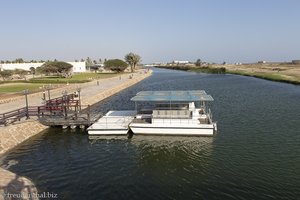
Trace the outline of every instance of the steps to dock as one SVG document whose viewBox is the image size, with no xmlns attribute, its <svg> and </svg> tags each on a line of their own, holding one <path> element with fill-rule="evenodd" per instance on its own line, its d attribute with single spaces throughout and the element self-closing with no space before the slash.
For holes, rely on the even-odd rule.
<svg viewBox="0 0 300 200">
<path fill-rule="evenodd" d="M 92 125 L 87 129 L 89 135 L 126 135 L 128 131 L 129 127 L 129 125 L 132 121 L 136 115 L 136 111 L 134 110 L 127 110 L 125 111 L 110 111 L 105 115 L 98 120 Z"/>
</svg>

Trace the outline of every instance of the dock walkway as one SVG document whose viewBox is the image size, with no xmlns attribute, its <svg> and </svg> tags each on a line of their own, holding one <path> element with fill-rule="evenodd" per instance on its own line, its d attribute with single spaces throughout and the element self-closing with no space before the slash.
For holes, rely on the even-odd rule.
<svg viewBox="0 0 300 200">
<path fill-rule="evenodd" d="M 129 125 L 132 121 L 133 120 L 135 115 L 136 115 L 136 111 L 134 110 L 127 110 L 125 111 L 110 111 L 105 115 L 98 120 L 91 126 L 87 129 L 89 135 L 126 135 L 128 131 L 129 127 Z"/>
</svg>

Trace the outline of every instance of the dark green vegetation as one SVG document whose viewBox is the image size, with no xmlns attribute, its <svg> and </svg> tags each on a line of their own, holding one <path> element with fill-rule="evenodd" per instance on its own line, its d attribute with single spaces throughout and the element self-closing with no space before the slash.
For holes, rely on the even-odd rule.
<svg viewBox="0 0 300 200">
<path fill-rule="evenodd" d="M 135 68 L 136 70 L 136 65 L 141 62 L 141 57 L 137 54 L 135 54 L 131 52 L 125 55 L 125 61 L 129 64 L 131 68 L 131 72 L 134 72 Z"/>
<path fill-rule="evenodd" d="M 104 64 L 105 67 L 104 68 L 108 70 L 114 71 L 118 73 L 122 72 L 127 68 L 128 64 L 125 62 L 119 59 L 113 59 L 111 60 L 107 60 Z"/>
<path fill-rule="evenodd" d="M 159 68 L 163 68 L 176 70 L 189 71 L 203 73 L 211 73 L 222 74 L 226 73 L 226 69 L 223 67 L 214 68 L 209 66 L 198 67 L 190 66 L 181 66 L 177 65 L 175 66 L 156 66 Z"/>
<path fill-rule="evenodd" d="M 226 69 L 224 67 L 214 68 L 206 66 L 206 67 L 193 68 L 188 71 L 192 71 L 195 72 L 208 73 L 220 74 L 224 74 L 226 73 Z"/>
<path fill-rule="evenodd" d="M 36 71 L 37 71 L 42 74 L 50 75 L 51 74 L 55 74 L 64 77 L 69 77 L 71 73 L 72 67 L 74 67 L 70 64 L 65 62 L 57 61 L 50 61 L 52 62 L 47 62 L 42 65 L 41 67 L 37 67 Z"/>
<path fill-rule="evenodd" d="M 0 71 L 0 75 L 3 80 L 4 81 L 8 79 L 13 75 L 13 71 L 11 70 L 2 70 L 4 71 Z"/>
</svg>

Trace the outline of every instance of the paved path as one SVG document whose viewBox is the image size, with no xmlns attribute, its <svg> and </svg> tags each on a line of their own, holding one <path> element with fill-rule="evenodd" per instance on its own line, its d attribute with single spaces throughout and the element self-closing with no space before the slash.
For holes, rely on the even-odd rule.
<svg viewBox="0 0 300 200">
<path fill-rule="evenodd" d="M 81 87 L 81 96 L 83 101 L 94 103 L 110 95 L 136 83 L 137 82 L 150 75 L 152 73 L 145 74 L 141 71 L 133 74 L 133 79 L 129 79 L 129 74 L 125 74 L 121 76 L 105 79 L 97 80 L 87 83 L 71 85 L 61 88 L 55 89 L 51 91 L 51 98 L 53 98 L 61 96 L 62 91 L 66 90 L 70 93 L 73 93 L 77 87 Z M 11 198 L 7 195 L 13 195 L 24 197 L 19 199 L 38 199 L 36 196 L 38 191 L 32 182 L 24 177 L 21 177 L 7 170 L 0 168 L 0 200 L 9 199 L 18 199 L 16 198 Z M 26 120 L 25 124 L 21 121 L 20 123 L 0 128 L 0 153 L 3 153 L 17 145 L 28 138 L 40 132 L 40 131 L 46 127 L 33 120 Z M 24 107 L 25 103 L 25 97 L 17 98 L 7 103 L 0 104 L 0 113 L 7 112 L 19 108 Z M 37 105 L 41 105 L 43 92 L 29 95 L 29 106 Z M 33 198 L 27 198 L 28 194 L 32 195 Z"/>
<path fill-rule="evenodd" d="M 51 98 L 54 98 L 62 96 L 62 92 L 67 90 L 68 94 L 73 93 L 74 93 L 79 86 L 81 89 L 81 99 L 83 100 L 98 93 L 109 90 L 129 80 L 129 76 L 131 76 L 131 74 L 125 74 L 111 78 L 95 80 L 91 82 L 79 84 L 71 84 L 67 86 L 51 90 L 50 93 Z M 0 104 L 0 113 L 3 113 L 20 108 L 25 107 L 25 97 L 23 96 L 24 97 L 19 97 L 10 102 Z M 36 93 L 28 95 L 28 102 L 29 106 L 35 106 L 42 105 L 42 102 L 43 92 L 38 92 L 40 93 Z M 143 75 L 144 71 L 138 71 L 133 74 L 134 79 L 139 77 Z M 46 93 L 46 97 L 48 100 L 47 91 Z"/>
</svg>

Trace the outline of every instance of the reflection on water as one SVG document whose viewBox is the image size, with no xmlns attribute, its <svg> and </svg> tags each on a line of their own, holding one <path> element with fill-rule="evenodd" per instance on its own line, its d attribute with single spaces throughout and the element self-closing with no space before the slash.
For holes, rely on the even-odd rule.
<svg viewBox="0 0 300 200">
<path fill-rule="evenodd" d="M 166 162 L 170 161 L 171 162 L 177 159 L 176 157 L 181 157 L 180 161 L 183 162 L 187 159 L 188 161 L 192 160 L 196 160 L 200 159 L 201 160 L 209 157 L 212 151 L 213 143 L 214 138 L 210 137 L 187 137 L 157 136 L 138 136 L 131 139 L 130 143 L 134 145 L 138 150 L 138 154 L 140 158 L 140 161 L 145 162 L 145 165 L 149 164 L 151 165 L 156 162 Z M 150 162 L 146 161 L 150 159 Z"/>
<path fill-rule="evenodd" d="M 163 180 L 160 181 L 165 182 L 166 179 L 172 180 L 177 179 L 177 181 L 184 179 L 188 180 L 192 173 L 203 174 L 209 168 L 210 162 L 209 158 L 212 152 L 213 144 L 212 144 L 214 139 L 211 137 L 174 137 L 168 136 L 164 137 L 154 136 L 139 136 L 134 138 L 129 142 L 137 147 L 137 155 L 136 157 L 139 165 L 143 170 L 148 171 L 151 175 Z"/>
</svg>

